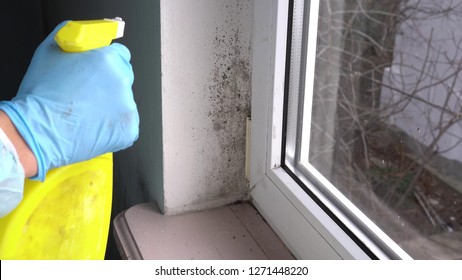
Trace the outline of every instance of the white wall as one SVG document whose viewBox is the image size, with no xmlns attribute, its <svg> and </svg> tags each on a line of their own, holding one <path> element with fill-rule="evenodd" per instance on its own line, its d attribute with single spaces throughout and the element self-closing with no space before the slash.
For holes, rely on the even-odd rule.
<svg viewBox="0 0 462 280">
<path fill-rule="evenodd" d="M 162 98 L 162 105 L 164 177 L 163 212 L 168 215 L 212 207 L 236 201 L 244 197 L 247 192 L 245 173 L 245 121 L 250 112 L 251 75 L 250 71 L 251 41 L 253 22 L 253 0 L 162 0 L 161 5 Z"/>
</svg>

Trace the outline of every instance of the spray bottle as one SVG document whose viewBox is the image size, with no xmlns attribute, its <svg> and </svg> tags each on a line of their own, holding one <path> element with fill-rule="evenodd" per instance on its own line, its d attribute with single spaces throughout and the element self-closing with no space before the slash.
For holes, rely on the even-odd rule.
<svg viewBox="0 0 462 280">
<path fill-rule="evenodd" d="M 108 153 L 90 160 L 54 169 L 49 171 L 44 182 L 33 181 L 26 179 L 24 187 L 24 198 L 18 207 L 8 215 L 0 219 L 0 259 L 104 259 L 109 229 L 112 203 L 112 154 Z M 123 36 L 125 23 L 119 18 L 111 19 L 79 21 L 69 21 L 56 33 L 55 40 L 62 50 L 66 52 L 81 52 L 109 45 L 115 39 Z"/>
</svg>

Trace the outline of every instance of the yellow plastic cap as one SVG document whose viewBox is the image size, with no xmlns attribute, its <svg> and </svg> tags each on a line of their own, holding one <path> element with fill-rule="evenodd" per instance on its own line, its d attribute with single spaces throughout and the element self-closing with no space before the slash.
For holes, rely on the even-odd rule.
<svg viewBox="0 0 462 280">
<path fill-rule="evenodd" d="M 119 38 L 123 36 L 124 26 L 124 22 L 119 18 L 114 19 L 91 20 L 77 21 L 70 21 L 58 31 L 55 37 L 55 40 L 62 50 L 69 52 L 81 52 L 110 45 L 113 39 Z"/>
</svg>

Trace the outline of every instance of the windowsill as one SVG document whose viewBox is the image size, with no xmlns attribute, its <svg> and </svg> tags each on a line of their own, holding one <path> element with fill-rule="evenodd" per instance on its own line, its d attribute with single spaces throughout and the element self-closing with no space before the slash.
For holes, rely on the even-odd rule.
<svg viewBox="0 0 462 280">
<path fill-rule="evenodd" d="M 119 251 L 124 259 L 210 259 L 230 259 L 238 260 L 249 259 L 260 260 L 271 259 L 275 260 L 288 259 L 294 259 L 294 257 L 253 206 L 249 203 L 235 204 L 209 210 L 174 216 L 166 216 L 161 213 L 157 206 L 151 203 L 137 205 L 118 215 L 114 222 L 114 234 Z"/>
</svg>

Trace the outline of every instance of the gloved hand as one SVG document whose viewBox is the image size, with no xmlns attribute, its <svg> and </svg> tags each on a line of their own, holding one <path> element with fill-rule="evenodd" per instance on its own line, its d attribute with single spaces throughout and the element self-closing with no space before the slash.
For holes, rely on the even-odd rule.
<svg viewBox="0 0 462 280">
<path fill-rule="evenodd" d="M 62 51 L 54 40 L 55 33 L 66 23 L 62 23 L 51 33 L 37 49 L 15 98 L 8 102 L 0 102 L 0 109 L 6 112 L 36 157 L 38 165 L 38 174 L 31 179 L 44 180 L 46 173 L 49 169 L 89 159 L 107 152 L 113 152 L 127 148 L 138 138 L 139 118 L 131 87 L 134 79 L 132 68 L 129 62 L 131 56 L 129 50 L 121 44 L 114 43 L 106 47 L 79 53 L 67 53 Z"/>
</svg>

